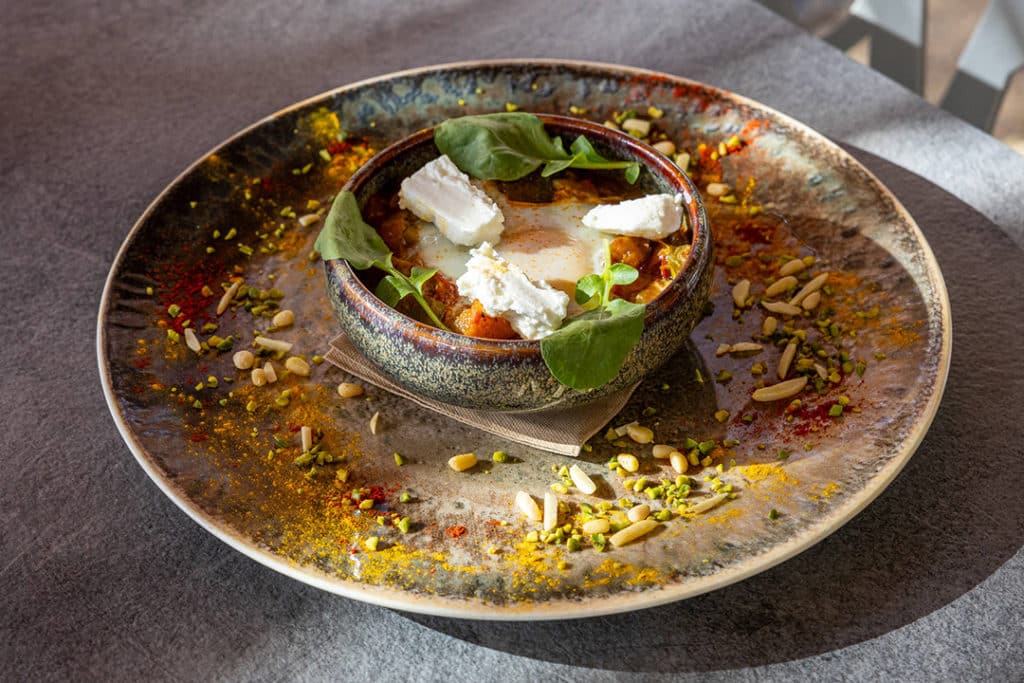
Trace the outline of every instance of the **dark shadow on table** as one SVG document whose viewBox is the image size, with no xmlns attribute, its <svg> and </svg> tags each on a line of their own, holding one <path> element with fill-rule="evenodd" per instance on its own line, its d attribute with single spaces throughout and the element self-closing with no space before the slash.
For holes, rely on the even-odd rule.
<svg viewBox="0 0 1024 683">
<path fill-rule="evenodd" d="M 904 471 L 874 503 L 835 534 L 795 558 L 744 582 L 687 601 L 633 613 L 576 621 L 530 623 L 484 622 L 406 615 L 421 625 L 484 647 L 541 660 L 614 670 L 675 672 L 724 670 L 798 659 L 847 647 L 904 626 L 950 603 L 989 577 L 1024 545 L 1024 445 L 1024 427 L 1017 402 L 1024 393 L 1024 371 L 1017 355 L 1022 343 L 1013 333 L 1024 313 L 1024 254 L 1000 229 L 977 212 L 928 181 L 865 151 L 849 149 L 898 196 L 921 226 L 944 271 L 952 305 L 954 332 L 952 365 L 943 402 L 927 437 Z"/>
</svg>

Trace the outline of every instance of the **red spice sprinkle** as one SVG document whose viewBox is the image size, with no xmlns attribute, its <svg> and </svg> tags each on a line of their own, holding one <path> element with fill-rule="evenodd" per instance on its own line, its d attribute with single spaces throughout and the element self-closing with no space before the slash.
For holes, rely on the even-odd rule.
<svg viewBox="0 0 1024 683">
<path fill-rule="evenodd" d="M 332 155 L 346 152 L 351 149 L 351 144 L 347 142 L 334 140 L 328 143 L 326 150 Z"/>
<path fill-rule="evenodd" d="M 209 439 L 209 435 L 201 432 L 194 432 L 190 437 L 190 441 L 198 443 L 203 442 Z"/>
<path fill-rule="evenodd" d="M 468 530 L 465 526 L 457 525 L 446 527 L 445 532 L 450 538 L 458 538 L 465 535 Z"/>
<path fill-rule="evenodd" d="M 372 499 L 376 504 L 383 503 L 386 498 L 385 490 L 379 486 L 369 486 L 364 489 L 365 492 L 362 499 Z"/>
<path fill-rule="evenodd" d="M 797 435 L 802 436 L 812 432 L 822 431 L 832 424 L 833 420 L 829 417 L 828 412 L 832 403 L 803 407 L 803 406 L 793 413 L 795 418 L 802 421 L 792 425 L 792 432 Z"/>
</svg>

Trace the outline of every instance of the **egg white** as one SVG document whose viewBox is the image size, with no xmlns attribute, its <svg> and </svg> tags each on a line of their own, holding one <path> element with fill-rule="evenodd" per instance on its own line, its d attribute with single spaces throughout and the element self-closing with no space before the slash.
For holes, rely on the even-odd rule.
<svg viewBox="0 0 1024 683">
<path fill-rule="evenodd" d="M 582 225 L 582 217 L 595 205 L 581 202 L 566 202 L 557 204 L 525 205 L 508 202 L 499 192 L 491 196 L 498 204 L 505 218 L 505 228 L 500 240 L 494 247 L 498 254 L 519 267 L 533 281 L 544 281 L 569 295 L 572 301 L 576 281 L 585 275 L 602 271 L 604 262 L 603 234 Z M 417 239 L 412 248 L 425 266 L 437 269 L 453 281 L 465 272 L 470 248 L 457 245 L 448 240 L 431 224 L 420 221 Z"/>
</svg>

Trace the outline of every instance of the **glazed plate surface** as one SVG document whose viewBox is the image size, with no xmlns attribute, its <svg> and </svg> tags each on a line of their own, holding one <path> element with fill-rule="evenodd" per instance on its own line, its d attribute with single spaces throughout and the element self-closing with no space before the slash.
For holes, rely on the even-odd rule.
<svg viewBox="0 0 1024 683">
<path fill-rule="evenodd" d="M 161 490 L 203 527 L 231 546 L 277 571 L 332 592 L 392 608 L 457 617 L 491 619 L 577 618 L 650 607 L 713 590 L 774 566 L 834 532 L 884 490 L 912 455 L 938 409 L 950 359 L 949 303 L 939 269 L 919 229 L 894 196 L 848 154 L 812 130 L 750 100 L 685 79 L 618 66 L 572 62 L 508 61 L 429 67 L 350 85 L 296 105 L 243 131 L 191 166 L 155 200 L 131 231 L 112 268 L 101 303 L 97 343 L 103 387 L 111 412 L 132 453 Z M 334 388 L 350 378 L 327 363 L 313 363 L 309 379 L 286 373 L 274 385 L 255 387 L 232 363 L 232 352 L 251 347 L 255 329 L 294 344 L 292 354 L 323 355 L 338 328 L 326 295 L 322 264 L 309 254 L 321 223 L 312 218 L 372 154 L 403 136 L 451 117 L 513 108 L 605 120 L 632 108 L 695 160 L 689 171 L 700 189 L 719 181 L 730 188 L 722 197 L 706 196 L 716 261 L 711 309 L 685 348 L 639 389 L 611 427 L 637 421 L 653 430 L 656 442 L 682 447 L 688 438 L 706 445 L 687 473 L 691 507 L 720 493 L 736 494 L 703 514 L 666 504 L 664 488 L 676 484 L 676 471 L 627 437 L 594 436 L 579 463 L 599 485 L 593 496 L 568 487 L 559 521 L 578 535 L 588 507 L 615 520 L 631 504 L 646 503 L 667 518 L 645 539 L 616 549 L 581 533 L 579 549 L 532 540 L 538 528 L 513 509 L 513 495 L 523 489 L 539 500 L 574 460 L 514 446 L 369 387 L 361 398 L 341 399 Z M 830 273 L 817 308 L 781 324 L 773 338 L 761 337 L 766 312 L 757 300 L 793 256 L 815 261 L 800 277 Z M 751 401 L 756 382 L 774 383 L 783 348 L 795 335 L 804 358 L 803 372 L 818 378 L 796 403 Z M 318 442 L 333 461 L 296 463 L 303 424 L 323 433 Z M 214 309 L 233 276 L 252 291 L 219 316 Z M 186 321 L 203 341 L 226 339 L 223 348 L 194 353 L 184 343 Z M 620 452 L 638 456 L 639 472 L 618 474 L 606 466 Z M 476 452 L 481 464 L 458 474 L 445 464 L 452 455 Z M 752 282 L 749 306 L 734 308 L 732 286 L 743 278 Z M 760 352 L 716 355 L 722 343 L 762 342 Z M 294 310 L 295 325 L 267 333 L 276 308 Z M 494 451 L 508 451 L 510 462 L 491 462 Z"/>
</svg>

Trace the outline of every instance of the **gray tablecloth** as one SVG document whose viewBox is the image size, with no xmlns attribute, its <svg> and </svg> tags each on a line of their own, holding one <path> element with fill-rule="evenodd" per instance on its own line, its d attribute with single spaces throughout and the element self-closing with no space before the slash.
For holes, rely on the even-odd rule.
<svg viewBox="0 0 1024 683">
<path fill-rule="evenodd" d="M 0 32 L 0 369 L 0 678 L 8 680 L 612 680 L 638 674 L 676 679 L 1019 680 L 1024 676 L 1024 538 L 1023 389 L 1024 159 L 746 0 L 632 3 L 564 0 L 559 2 L 250 3 L 237 0 L 97 3 L 5 2 Z M 629 615 L 536 625 L 481 623 L 407 615 L 332 596 L 274 573 L 237 553 L 194 524 L 150 483 L 121 440 L 101 396 L 93 354 L 95 317 L 104 278 L 124 235 L 151 199 L 189 163 L 232 133 L 281 107 L 344 83 L 406 67 L 466 59 L 530 56 L 594 59 L 662 70 L 732 89 L 776 108 L 845 143 L 892 187 L 922 225 L 945 272 L 954 311 L 954 359 L 946 397 L 931 431 L 905 471 L 876 502 L 836 534 L 800 556 L 748 581 L 690 601 Z"/>
</svg>

